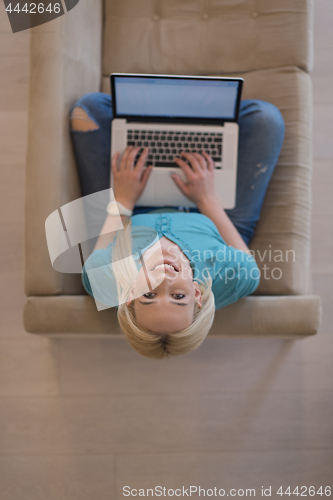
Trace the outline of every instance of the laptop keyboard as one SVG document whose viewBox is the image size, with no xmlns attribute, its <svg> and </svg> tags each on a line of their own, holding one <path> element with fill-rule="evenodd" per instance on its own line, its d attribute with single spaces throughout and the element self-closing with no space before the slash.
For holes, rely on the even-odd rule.
<svg viewBox="0 0 333 500">
<path fill-rule="evenodd" d="M 197 152 L 206 151 L 212 158 L 215 163 L 215 168 L 221 169 L 221 166 L 216 166 L 216 163 L 222 163 L 222 150 L 223 134 L 221 133 L 177 131 L 168 131 L 136 130 L 127 130 L 127 145 L 142 148 L 149 147 L 149 152 L 146 164 L 158 167 L 179 167 L 174 161 L 174 156 L 179 156 L 182 151 L 187 152 Z M 135 159 L 135 164 L 141 154 L 140 150 Z"/>
</svg>

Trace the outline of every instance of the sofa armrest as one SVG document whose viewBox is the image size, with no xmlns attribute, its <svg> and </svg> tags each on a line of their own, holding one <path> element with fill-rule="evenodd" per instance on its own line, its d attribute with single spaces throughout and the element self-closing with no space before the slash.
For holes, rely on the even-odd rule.
<svg viewBox="0 0 333 500">
<path fill-rule="evenodd" d="M 270 337 L 295 339 L 315 335 L 319 329 L 322 315 L 322 310 L 320 297 L 308 295 L 309 296 L 288 296 L 246 297 L 217 311 L 209 336 L 228 337 Z M 112 336 L 123 336 L 117 320 L 117 313 L 116 308 L 97 311 L 94 300 L 88 296 L 63 296 L 57 297 L 29 297 L 25 303 L 24 312 L 24 327 L 30 333 L 51 335 L 56 334 L 62 335 L 75 334 L 94 335 L 101 334 Z"/>
<path fill-rule="evenodd" d="M 70 141 L 69 126 L 69 110 L 78 97 L 86 93 L 100 90 L 101 76 L 102 0 L 86 0 L 81 2 L 72 10 L 63 16 L 31 30 L 28 138 L 26 173 L 25 226 L 25 291 L 27 295 L 52 295 L 62 293 L 67 277 L 53 270 L 49 258 L 45 235 L 45 220 L 51 213 L 62 205 L 80 196 L 79 183 Z"/>
</svg>

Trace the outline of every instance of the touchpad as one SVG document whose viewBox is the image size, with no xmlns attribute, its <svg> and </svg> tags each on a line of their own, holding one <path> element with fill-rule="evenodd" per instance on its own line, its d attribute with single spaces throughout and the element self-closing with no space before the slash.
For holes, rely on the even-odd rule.
<svg viewBox="0 0 333 500">
<path fill-rule="evenodd" d="M 175 206 L 182 205 L 188 205 L 189 201 L 181 192 L 171 177 L 170 174 L 175 172 L 167 167 L 163 172 L 160 168 L 155 170 L 154 174 L 154 184 L 156 200 L 158 204 Z M 183 172 L 179 172 L 179 176 L 185 183 Z"/>
</svg>

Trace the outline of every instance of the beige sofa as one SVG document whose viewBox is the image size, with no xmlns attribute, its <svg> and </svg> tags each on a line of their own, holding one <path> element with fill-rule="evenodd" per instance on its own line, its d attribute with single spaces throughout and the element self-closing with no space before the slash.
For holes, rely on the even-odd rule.
<svg viewBox="0 0 333 500">
<path fill-rule="evenodd" d="M 313 64 L 312 43 L 313 0 L 104 0 L 81 0 L 75 8 L 63 17 L 31 30 L 31 67 L 26 188 L 25 261 L 25 290 L 27 298 L 24 310 L 24 324 L 28 332 L 44 334 L 120 334 L 114 309 L 98 312 L 93 299 L 85 294 L 79 275 L 57 273 L 51 266 L 45 238 L 45 220 L 57 208 L 81 196 L 68 128 L 70 106 L 84 93 L 102 90 L 109 92 L 108 74 L 116 71 L 151 73 L 213 75 L 239 75 L 245 79 L 243 98 L 255 98 L 270 101 L 280 109 L 286 124 L 285 142 L 265 200 L 261 218 L 250 247 L 263 257 L 257 264 L 271 279 L 262 279 L 255 294 L 218 311 L 210 335 L 225 336 L 273 336 L 293 338 L 316 334 L 321 318 L 321 298 L 311 295 L 310 219 L 311 206 L 312 126 L 312 93 L 310 73 Z M 281 267 L 282 278 L 278 270 L 268 275 L 267 268 L 271 269 Z"/>
</svg>

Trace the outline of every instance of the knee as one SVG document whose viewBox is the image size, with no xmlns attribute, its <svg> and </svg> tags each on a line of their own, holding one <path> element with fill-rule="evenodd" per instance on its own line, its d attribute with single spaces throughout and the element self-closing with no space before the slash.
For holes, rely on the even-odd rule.
<svg viewBox="0 0 333 500">
<path fill-rule="evenodd" d="M 71 126 L 72 131 L 80 131 L 84 132 L 98 130 L 99 128 L 97 124 L 87 113 L 83 108 L 79 106 L 75 106 L 71 112 L 70 120 Z"/>
<path fill-rule="evenodd" d="M 272 103 L 260 100 L 254 100 L 253 103 L 254 104 L 253 111 L 255 111 L 255 117 L 256 125 L 267 131 L 267 133 L 271 133 L 275 135 L 279 136 L 283 138 L 285 131 L 285 125 L 283 117 L 279 109 Z"/>
<path fill-rule="evenodd" d="M 101 92 L 92 92 L 85 94 L 79 98 L 75 104 L 75 106 L 81 106 L 85 107 L 89 109 L 98 107 L 99 106 L 104 102 L 105 98 L 105 97 L 109 97 L 109 100 L 111 100 L 110 96 Z"/>
<path fill-rule="evenodd" d="M 77 101 L 73 107 L 70 114 L 71 128 L 72 130 L 81 131 L 91 131 L 100 129 L 98 123 L 101 118 L 110 114 L 111 102 L 111 97 L 107 94 L 99 92 L 85 94 Z"/>
</svg>

